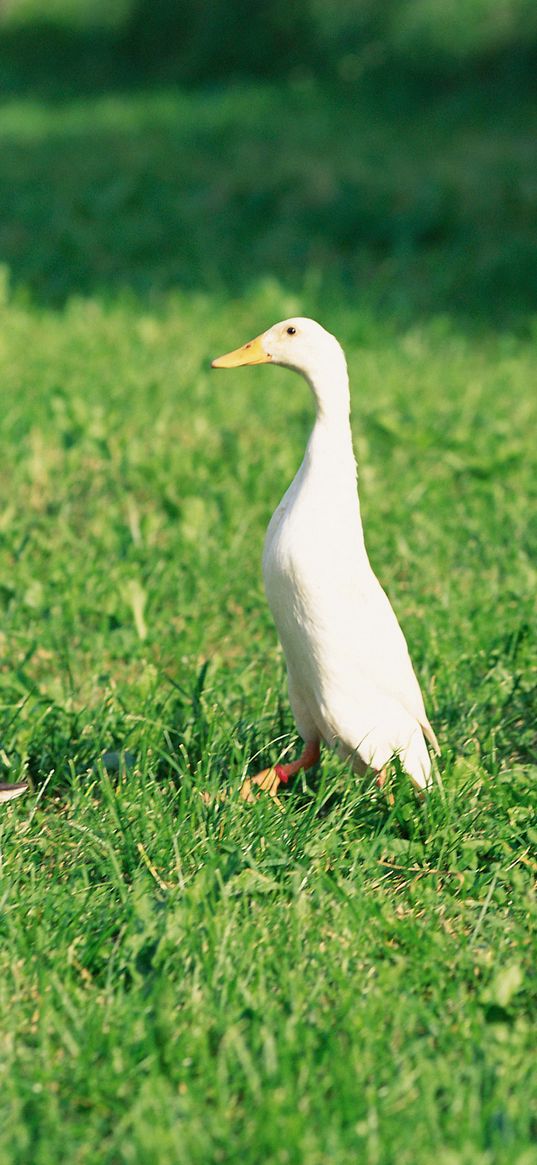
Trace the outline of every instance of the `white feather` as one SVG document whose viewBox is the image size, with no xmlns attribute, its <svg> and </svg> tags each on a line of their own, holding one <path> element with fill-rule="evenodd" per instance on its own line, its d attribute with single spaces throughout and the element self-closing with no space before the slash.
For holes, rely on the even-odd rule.
<svg viewBox="0 0 537 1165">
<path fill-rule="evenodd" d="M 307 741 L 318 737 L 351 759 L 358 772 L 369 768 L 379 772 L 395 754 L 417 788 L 429 786 L 431 765 L 423 733 L 437 747 L 401 628 L 387 597 L 370 567 L 363 536 L 349 418 L 348 381 L 344 358 L 337 341 L 312 321 L 294 320 L 277 325 L 262 337 L 266 348 L 279 363 L 285 363 L 272 336 L 292 325 L 301 339 L 321 331 L 317 365 L 300 366 L 295 343 L 292 366 L 306 375 L 317 401 L 317 418 L 301 467 L 270 522 L 266 537 L 263 565 L 266 592 L 285 655 L 288 670 L 290 701 L 300 735 Z"/>
<path fill-rule="evenodd" d="M 323 740 L 351 760 L 357 771 L 372 770 L 379 773 L 396 754 L 415 785 L 422 790 L 430 784 L 431 766 L 425 738 L 438 750 L 402 631 L 387 597 L 371 568 L 364 543 L 350 425 L 348 376 L 344 353 L 336 339 L 313 320 L 299 318 L 283 321 L 236 350 L 212 361 L 215 367 L 233 368 L 246 364 L 277 363 L 301 373 L 309 384 L 316 402 L 316 420 L 301 467 L 270 522 L 265 543 L 263 566 L 266 591 L 287 663 L 290 701 L 297 727 L 307 746 Z"/>
</svg>

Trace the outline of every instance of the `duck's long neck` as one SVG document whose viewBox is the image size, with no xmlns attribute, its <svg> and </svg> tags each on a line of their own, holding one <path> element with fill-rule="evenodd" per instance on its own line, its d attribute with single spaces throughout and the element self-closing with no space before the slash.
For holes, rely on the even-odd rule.
<svg viewBox="0 0 537 1165">
<path fill-rule="evenodd" d="M 313 374 L 307 377 L 316 403 L 316 418 L 305 456 L 319 466 L 328 459 L 331 472 L 338 478 L 351 480 L 355 492 L 356 471 L 350 422 L 350 399 L 348 375 L 344 356 L 341 351 L 341 359 L 336 362 L 332 361 L 329 369 L 320 368 Z"/>
<path fill-rule="evenodd" d="M 328 506 L 336 523 L 343 526 L 349 535 L 349 544 L 364 563 L 368 563 L 363 533 L 357 488 L 357 469 L 354 455 L 350 422 L 350 401 L 348 377 L 344 356 L 341 352 L 341 362 L 334 367 L 333 362 L 329 372 L 320 371 L 308 379 L 316 402 L 317 414 L 307 447 L 301 471 L 310 486 L 310 496 L 316 499 L 315 505 L 319 514 Z"/>
</svg>

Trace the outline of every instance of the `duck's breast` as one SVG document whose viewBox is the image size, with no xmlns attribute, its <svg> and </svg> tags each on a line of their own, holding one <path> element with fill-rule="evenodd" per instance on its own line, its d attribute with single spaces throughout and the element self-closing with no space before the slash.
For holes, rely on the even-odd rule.
<svg viewBox="0 0 537 1165">
<path fill-rule="evenodd" d="M 364 547 L 357 498 L 343 494 L 338 499 L 328 498 L 322 490 L 315 490 L 299 473 L 272 518 L 267 532 L 263 561 L 263 572 L 267 597 L 290 670 L 299 676 L 302 684 L 312 686 L 319 692 L 329 670 L 341 670 L 347 655 L 351 623 L 356 623 L 370 588 L 371 571 Z M 352 631 L 353 639 L 361 632 L 355 625 Z"/>
</svg>

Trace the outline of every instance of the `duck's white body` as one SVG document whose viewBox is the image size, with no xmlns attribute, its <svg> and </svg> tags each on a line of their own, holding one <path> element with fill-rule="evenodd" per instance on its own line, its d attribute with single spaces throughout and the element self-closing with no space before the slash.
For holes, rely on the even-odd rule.
<svg viewBox="0 0 537 1165">
<path fill-rule="evenodd" d="M 317 417 L 301 467 L 273 516 L 267 532 L 263 560 L 265 588 L 287 663 L 290 702 L 298 730 L 306 743 L 321 740 L 336 748 L 341 756 L 350 757 L 356 770 L 380 772 L 395 754 L 416 786 L 424 789 L 430 782 L 431 765 L 424 734 L 437 749 L 403 634 L 388 599 L 371 568 L 364 543 L 349 416 L 348 379 L 344 355 L 336 340 L 313 321 L 297 319 L 277 325 L 259 339 L 268 358 L 295 368 L 306 376 L 317 402 Z M 309 340 L 315 359 L 297 357 Z"/>
<path fill-rule="evenodd" d="M 263 569 L 266 592 L 287 663 L 290 701 L 297 728 L 305 742 L 318 736 L 345 756 L 351 756 L 356 769 L 381 771 L 394 754 L 399 754 L 402 764 L 416 785 L 423 787 L 429 783 L 430 761 L 422 730 L 429 728 L 422 697 L 403 635 L 392 608 L 369 563 L 363 538 L 350 429 L 333 431 L 318 418 L 307 448 L 303 463 L 270 522 L 265 543 Z"/>
</svg>

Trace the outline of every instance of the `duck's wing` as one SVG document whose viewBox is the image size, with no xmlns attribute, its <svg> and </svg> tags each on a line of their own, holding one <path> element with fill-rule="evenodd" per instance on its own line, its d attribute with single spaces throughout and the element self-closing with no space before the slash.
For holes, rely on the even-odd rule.
<svg viewBox="0 0 537 1165">
<path fill-rule="evenodd" d="M 368 673 L 373 684 L 401 706 L 421 728 L 427 740 L 437 755 L 440 751 L 436 736 L 427 716 L 419 683 L 415 674 L 405 637 L 388 598 L 374 574 L 366 595 L 362 596 L 356 607 L 357 616 L 355 630 L 357 649 L 360 659 L 360 674 Z"/>
</svg>

